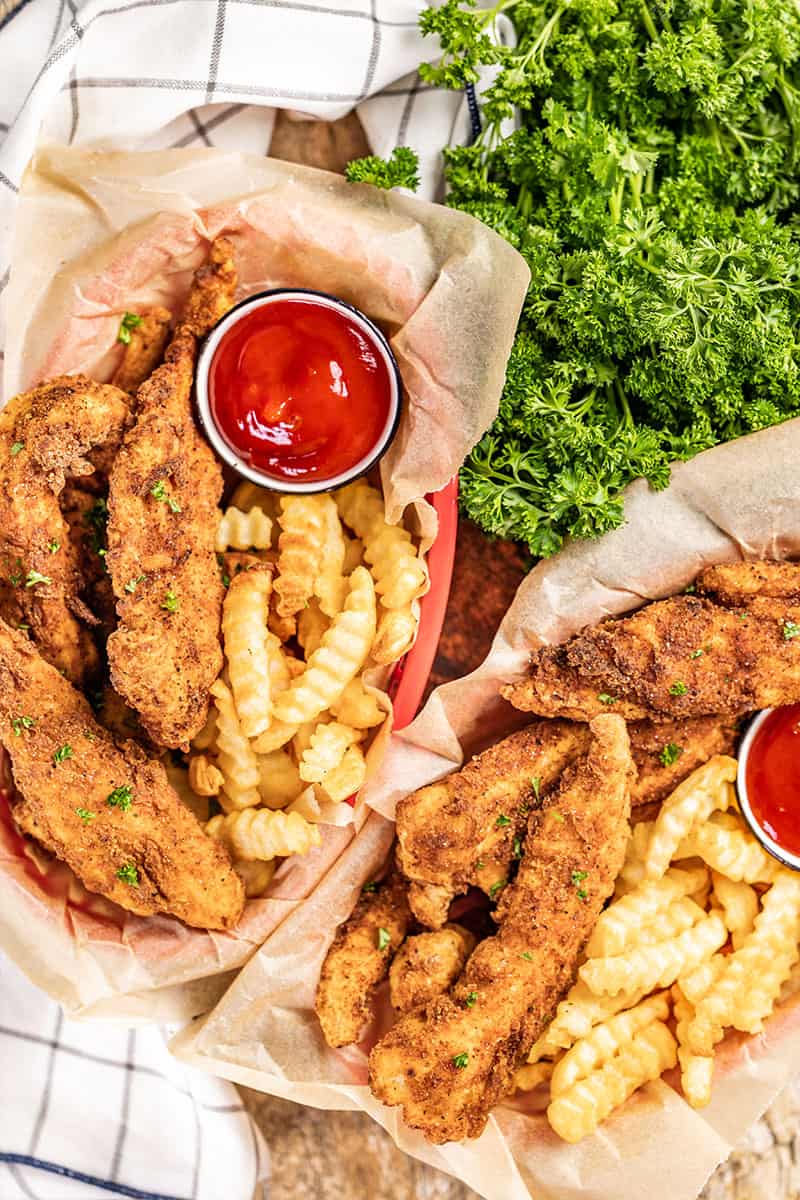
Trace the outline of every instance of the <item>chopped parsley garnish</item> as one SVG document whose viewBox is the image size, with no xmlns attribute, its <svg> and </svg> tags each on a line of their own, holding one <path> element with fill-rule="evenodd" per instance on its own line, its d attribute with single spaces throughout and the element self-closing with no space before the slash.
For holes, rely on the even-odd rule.
<svg viewBox="0 0 800 1200">
<path fill-rule="evenodd" d="M 491 899 L 494 899 L 497 894 L 506 886 L 507 880 L 503 879 L 496 882 L 489 888 L 489 895 Z"/>
<path fill-rule="evenodd" d="M 172 513 L 180 513 L 182 510 L 180 504 L 172 497 L 167 493 L 164 480 L 159 480 L 150 488 L 150 493 L 156 500 L 166 502 Z"/>
<path fill-rule="evenodd" d="M 24 449 L 24 442 L 15 442 L 10 449 L 10 455 L 15 456 Z"/>
<path fill-rule="evenodd" d="M 23 715 L 11 718 L 11 722 L 13 733 L 17 736 L 21 736 L 23 731 L 35 727 L 36 720 L 29 716 Z"/>
<path fill-rule="evenodd" d="M 362 893 L 372 893 L 376 892 L 377 888 L 377 882 L 366 882 L 362 887 Z"/>
<path fill-rule="evenodd" d="M 60 548 L 61 542 L 56 539 L 52 539 L 48 544 L 48 551 L 52 554 L 57 553 Z"/>
<path fill-rule="evenodd" d="M 788 641 L 800 636 L 800 625 L 788 619 L 784 621 L 783 628 L 783 640 Z"/>
<path fill-rule="evenodd" d="M 563 815 L 556 809 L 551 810 L 552 814 L 554 820 L 560 823 L 564 823 L 565 819 Z"/>
<path fill-rule="evenodd" d="M 522 858 L 522 843 L 520 837 L 516 836 L 514 839 L 512 845 L 512 856 L 517 859 Z"/>
<path fill-rule="evenodd" d="M 699 648 L 691 652 L 690 659 L 697 659 L 704 655 L 704 648 Z"/>
<path fill-rule="evenodd" d="M 527 961 L 533 961 L 533 956 L 530 951 L 526 951 L 521 953 L 520 957 Z"/>
<path fill-rule="evenodd" d="M 501 814 L 497 819 L 495 823 L 495 828 L 501 828 L 508 825 L 512 822 L 509 817 L 503 814 Z"/>
<path fill-rule="evenodd" d="M 381 927 L 377 930 L 377 947 L 381 952 L 388 947 L 391 941 L 391 937 L 388 931 L 385 928 Z"/>
<path fill-rule="evenodd" d="M 143 581 L 147 577 L 143 574 L 128 581 L 124 586 L 125 592 L 130 594 L 134 593 L 139 583 Z"/>
<path fill-rule="evenodd" d="M 27 623 L 21 622 L 16 626 L 19 630 L 24 632 L 30 630 L 30 625 Z"/>
<path fill-rule="evenodd" d="M 685 682 L 679 680 L 672 684 L 669 689 L 670 694 L 677 697 L 687 694 L 689 689 Z"/>
<path fill-rule="evenodd" d="M 91 742 L 94 742 L 96 739 L 96 734 L 90 729 L 86 729 L 82 732 L 84 737 Z"/>
<path fill-rule="evenodd" d="M 485 863 L 482 859 L 478 859 L 475 863 L 476 870 L 481 870 L 485 868 Z"/>
<path fill-rule="evenodd" d="M 85 824 L 96 818 L 96 813 L 84 808 L 78 806 L 75 810 L 76 813 Z"/>
<path fill-rule="evenodd" d="M 460 1070 L 464 1069 L 468 1066 L 469 1056 L 465 1051 L 456 1055 L 452 1059 L 453 1065 Z"/>
<path fill-rule="evenodd" d="M 138 870 L 133 862 L 129 862 L 115 872 L 117 878 L 131 886 L 138 886 L 139 882 Z"/>
<path fill-rule="evenodd" d="M 538 800 L 540 797 L 541 777 L 537 776 L 533 776 L 531 779 L 531 785 L 533 789 L 535 795 Z"/>
<path fill-rule="evenodd" d="M 597 699 L 603 704 L 608 705 L 612 705 L 617 702 L 617 698 L 607 693 L 598 693 Z"/>
<path fill-rule="evenodd" d="M 69 759 L 73 759 L 73 748 L 68 744 L 64 744 L 55 751 L 52 757 L 53 764 L 57 765 Z"/>
<path fill-rule="evenodd" d="M 175 593 L 170 589 L 165 593 L 165 598 L 160 607 L 168 612 L 173 613 L 177 611 L 179 607 L 179 600 Z"/>
<path fill-rule="evenodd" d="M 110 793 L 106 799 L 106 803 L 111 806 L 119 808 L 122 811 L 126 812 L 131 808 L 133 800 L 133 789 L 128 785 L 123 785 L 116 788 Z"/>
<path fill-rule="evenodd" d="M 90 529 L 89 548 L 103 560 L 103 568 L 107 571 L 105 560 L 106 552 L 106 529 L 109 515 L 107 501 L 100 496 L 93 504 L 83 517 L 84 524 Z"/>
<path fill-rule="evenodd" d="M 577 892 L 578 897 L 582 900 L 588 899 L 588 894 L 586 890 L 580 886 L 588 876 L 588 871 L 573 870 L 571 874 L 571 881 Z"/>
<path fill-rule="evenodd" d="M 51 578 L 33 569 L 28 571 L 25 582 L 25 587 L 30 588 L 39 584 L 48 585 L 52 583 Z"/>
<path fill-rule="evenodd" d="M 684 594 L 690 595 L 695 594 L 696 590 L 696 583 L 689 583 L 684 589 Z"/>
<path fill-rule="evenodd" d="M 671 742 L 665 744 L 659 754 L 659 759 L 663 766 L 667 767 L 673 765 L 683 753 L 683 747 Z"/>
<path fill-rule="evenodd" d="M 477 1000 L 478 996 L 478 992 L 473 990 L 468 993 L 465 998 L 464 1002 L 466 1007 L 470 1008 L 474 1006 Z"/>
<path fill-rule="evenodd" d="M 122 317 L 117 336 L 117 341 L 126 345 L 130 344 L 131 340 L 131 330 L 139 326 L 142 322 L 143 318 L 136 314 L 126 311 Z"/>
</svg>

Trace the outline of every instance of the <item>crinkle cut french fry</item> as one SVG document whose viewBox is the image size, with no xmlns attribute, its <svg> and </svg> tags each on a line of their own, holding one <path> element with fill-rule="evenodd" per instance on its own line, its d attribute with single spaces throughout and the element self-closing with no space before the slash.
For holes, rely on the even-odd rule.
<svg viewBox="0 0 800 1200">
<path fill-rule="evenodd" d="M 220 803 L 225 811 L 250 807 L 261 803 L 258 789 L 259 775 L 256 757 L 247 738 L 241 730 L 231 691 L 222 679 L 217 679 L 210 689 L 218 711 L 216 746 L 218 767 L 222 772 L 224 780 Z"/>
<path fill-rule="evenodd" d="M 326 724 L 318 724 L 310 738 L 309 744 L 303 753 L 299 763 L 299 773 L 302 780 L 309 783 L 323 783 L 328 775 L 340 766 L 348 748 L 364 736 L 361 732 L 337 722 L 333 722 Z"/>
<path fill-rule="evenodd" d="M 322 809 L 313 786 L 309 786 L 286 808 L 287 813 L 296 812 L 312 823 L 318 823 L 322 816 Z"/>
<path fill-rule="evenodd" d="M 632 947 L 620 955 L 589 959 L 579 969 L 579 974 L 593 992 L 613 994 L 640 988 L 647 992 L 657 987 L 668 987 L 683 973 L 688 971 L 724 944 L 728 935 L 723 921 L 717 912 L 713 912 L 676 937 L 650 945 Z"/>
<path fill-rule="evenodd" d="M 389 525 L 385 519 L 384 501 L 381 493 L 364 480 L 359 480 L 336 492 L 336 501 L 343 519 L 364 543 L 364 557 L 371 567 L 376 583 L 376 591 L 385 609 L 403 609 L 428 589 L 427 571 L 414 546 L 410 533 L 400 525 Z"/>
<path fill-rule="evenodd" d="M 610 1060 L 640 1031 L 656 1020 L 666 1021 L 669 1016 L 670 1007 L 667 993 L 662 991 L 648 997 L 632 1009 L 618 1013 L 594 1028 L 567 1051 L 553 1072 L 551 1083 L 551 1094 L 553 1098 L 568 1091 L 581 1079 L 586 1077 Z"/>
<path fill-rule="evenodd" d="M 594 994 L 582 980 L 578 979 L 565 998 L 559 1003 L 553 1020 L 529 1052 L 529 1062 L 537 1062 L 540 1058 L 551 1056 L 560 1049 L 567 1049 L 580 1039 L 588 1035 L 593 1027 L 623 1010 L 635 1007 L 643 997 L 641 991 L 621 992 L 614 996 Z"/>
<path fill-rule="evenodd" d="M 271 675 L 268 642 L 271 637 L 267 628 L 267 617 L 269 598 L 272 588 L 272 574 L 270 568 L 262 567 L 241 573 L 232 579 L 225 595 L 222 614 L 222 633 L 232 692 L 241 729 L 246 737 L 253 738 L 264 732 L 270 723 L 271 705 Z"/>
<path fill-rule="evenodd" d="M 218 795 L 224 783 L 224 775 L 206 755 L 201 754 L 192 756 L 189 761 L 188 772 L 189 785 L 194 793 L 199 796 L 209 797 Z"/>
<path fill-rule="evenodd" d="M 711 987 L 720 976 L 727 962 L 726 954 L 717 953 L 679 977 L 677 983 L 688 1002 L 694 1006 L 707 994 Z"/>
<path fill-rule="evenodd" d="M 800 934 L 800 878 L 779 868 L 775 881 L 763 897 L 761 910 L 756 919 L 753 931 L 747 936 L 741 948 L 730 955 L 719 977 L 696 1005 L 695 1014 L 688 1027 L 687 1040 L 692 1052 L 709 1055 L 729 1025 L 749 1034 L 760 1032 L 798 955 L 798 938 Z"/>
<path fill-rule="evenodd" d="M 549 1081 L 553 1073 L 555 1062 L 543 1060 L 535 1063 L 528 1063 L 519 1068 L 514 1075 L 514 1090 L 531 1091 Z"/>
<path fill-rule="evenodd" d="M 694 1007 L 685 996 L 679 984 L 675 984 L 672 989 L 676 1027 L 675 1031 L 678 1044 L 678 1061 L 681 1071 L 681 1084 L 684 1095 L 688 1103 L 695 1109 L 706 1106 L 710 1102 L 713 1071 L 713 1056 L 697 1055 L 692 1052 L 687 1042 L 687 1033 L 689 1025 L 694 1016 Z"/>
<path fill-rule="evenodd" d="M 321 568 L 327 528 L 326 509 L 333 501 L 325 494 L 281 496 L 281 511 L 278 519 L 281 529 L 279 540 L 278 576 L 274 586 L 277 597 L 277 615 L 286 619 L 301 611 L 313 594 L 315 581 Z"/>
<path fill-rule="evenodd" d="M 655 821 L 641 821 L 632 825 L 630 838 L 626 848 L 626 854 L 624 863 L 617 880 L 615 898 L 631 891 L 644 880 L 645 858 Z"/>
<path fill-rule="evenodd" d="M 378 621 L 376 636 L 371 651 L 371 658 L 379 665 L 389 665 L 399 660 L 413 645 L 417 632 L 418 622 L 411 608 L 394 610 L 382 611 Z"/>
<path fill-rule="evenodd" d="M 217 730 L 217 712 L 216 707 L 212 704 L 209 709 L 208 716 L 203 727 L 191 742 L 192 748 L 196 750 L 203 751 L 211 749 L 215 745 Z"/>
<path fill-rule="evenodd" d="M 319 830 L 297 813 L 287 813 L 265 809 L 244 809 L 224 816 L 220 814 L 211 819 L 206 826 L 206 832 L 227 846 L 235 859 L 245 861 L 270 861 L 277 857 L 304 855 L 322 842 Z"/>
<path fill-rule="evenodd" d="M 344 576 L 344 562 L 346 550 L 344 535 L 336 504 L 330 496 L 325 496 L 326 503 L 324 508 L 325 530 L 324 552 L 314 585 L 314 592 L 319 601 L 320 610 L 329 618 L 333 618 L 341 609 L 347 590 L 347 582 Z"/>
<path fill-rule="evenodd" d="M 732 880 L 750 883 L 771 882 L 777 870 L 777 862 L 767 854 L 753 836 L 742 827 L 730 828 L 711 820 L 694 828 L 681 844 L 676 853 L 676 859 L 699 857 L 712 868 Z"/>
<path fill-rule="evenodd" d="M 716 755 L 699 767 L 680 783 L 664 801 L 658 814 L 647 851 L 645 866 L 645 878 L 657 879 L 663 876 L 682 841 L 697 824 L 707 820 L 714 811 L 727 809 L 731 794 L 725 785 L 736 779 L 737 761 L 729 756 Z"/>
<path fill-rule="evenodd" d="M 355 568 L 362 563 L 364 550 L 363 543 L 359 538 L 350 538 L 345 535 L 345 553 L 343 565 L 343 574 L 348 577 Z"/>
<path fill-rule="evenodd" d="M 279 511 L 279 498 L 277 493 L 259 486 L 248 480 L 242 480 L 237 486 L 231 498 L 231 505 L 243 511 L 247 512 L 258 506 L 270 520 L 275 524 Z M 273 536 L 276 531 L 273 527 Z"/>
<path fill-rule="evenodd" d="M 259 782 L 258 786 L 261 802 L 271 809 L 284 808 L 299 796 L 304 786 L 296 764 L 285 750 L 279 749 L 265 755 L 259 755 L 258 760 Z"/>
<path fill-rule="evenodd" d="M 676 937 L 703 919 L 706 915 L 705 908 L 689 896 L 677 897 L 668 907 L 642 926 L 639 931 L 636 944 L 640 946 L 651 945 Z"/>
<path fill-rule="evenodd" d="M 373 581 L 367 569 L 359 566 L 350 578 L 350 588 L 343 610 L 334 618 L 319 647 L 310 657 L 306 670 L 287 690 L 275 699 L 274 716 L 288 724 L 298 726 L 309 721 L 338 702 L 348 684 L 362 667 L 374 639 L 376 618 L 376 605 Z"/>
<path fill-rule="evenodd" d="M 722 911 L 726 926 L 734 937 L 734 948 L 738 948 L 735 942 L 752 931 L 759 908 L 758 894 L 752 886 L 742 881 L 731 880 L 715 871 L 711 873 L 714 896 Z"/>
<path fill-rule="evenodd" d="M 672 868 L 659 880 L 645 881 L 610 905 L 599 917 L 586 948 L 586 953 L 591 957 L 608 957 L 620 954 L 631 944 L 635 944 L 640 928 L 669 907 L 674 899 L 696 892 L 707 880 L 706 868 L 699 868 L 683 870 Z"/>
<path fill-rule="evenodd" d="M 258 861 L 242 861 L 234 862 L 234 869 L 242 880 L 247 898 L 257 898 L 262 896 L 267 889 L 275 873 L 277 863 L 274 859 L 268 862 Z"/>
<path fill-rule="evenodd" d="M 241 551 L 252 549 L 267 549 L 271 546 L 272 522 L 260 507 L 254 507 L 246 512 L 232 505 L 222 513 L 215 537 L 215 549 L 217 553 L 223 553 L 230 549 Z"/>
<path fill-rule="evenodd" d="M 270 683 L 270 695 L 274 709 L 274 698 L 287 689 L 291 681 L 290 664 L 295 661 L 287 655 L 275 635 L 268 631 L 266 642 Z M 285 746 L 295 735 L 297 727 L 281 721 L 271 712 L 268 727 L 253 740 L 252 747 L 259 754 L 268 754 Z"/>
<path fill-rule="evenodd" d="M 380 725 L 386 717 L 375 696 L 367 691 L 361 677 L 356 677 L 347 686 L 338 701 L 331 706 L 332 713 L 340 722 L 351 727 L 364 730 Z"/>
<path fill-rule="evenodd" d="M 660 1077 L 663 1072 L 675 1066 L 677 1051 L 675 1039 L 666 1025 L 660 1021 L 654 1021 L 647 1028 L 640 1030 L 622 1051 L 597 1071 L 577 1082 L 570 1090 L 550 1102 L 547 1112 L 550 1125 L 562 1139 L 574 1143 L 591 1133 L 613 1110 L 621 1105 L 641 1086 Z"/>
<path fill-rule="evenodd" d="M 363 784 L 366 776 L 366 760 L 359 745 L 351 745 L 345 752 L 341 762 L 338 766 L 329 772 L 319 786 L 326 797 L 333 802 L 338 803 L 346 800 L 357 793 Z"/>
</svg>

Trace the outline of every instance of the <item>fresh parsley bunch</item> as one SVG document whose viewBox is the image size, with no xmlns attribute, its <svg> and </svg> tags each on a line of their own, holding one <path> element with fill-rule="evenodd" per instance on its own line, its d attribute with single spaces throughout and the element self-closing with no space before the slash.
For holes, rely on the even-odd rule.
<svg viewBox="0 0 800 1200">
<path fill-rule="evenodd" d="M 567 536 L 596 537 L 623 521 L 622 488 L 640 475 L 659 489 L 669 481 L 669 463 L 726 440 L 779 422 L 800 412 L 800 231 L 795 213 L 800 183 L 800 7 L 796 0 L 506 0 L 488 12 L 450 0 L 422 14 L 421 27 L 441 40 L 442 62 L 420 68 L 426 81 L 455 89 L 475 80 L 481 64 L 496 63 L 497 78 L 484 97 L 484 129 L 476 145 L 445 151 L 450 204 L 473 214 L 507 238 L 524 256 L 533 272 L 497 420 L 462 468 L 461 484 L 464 509 L 489 533 L 526 542 L 534 555 L 554 554 Z M 497 47 L 487 35 L 500 11 L 509 11 L 519 35 L 516 49 Z M 519 131 L 504 140 L 499 123 L 516 110 L 522 113 Z"/>
</svg>

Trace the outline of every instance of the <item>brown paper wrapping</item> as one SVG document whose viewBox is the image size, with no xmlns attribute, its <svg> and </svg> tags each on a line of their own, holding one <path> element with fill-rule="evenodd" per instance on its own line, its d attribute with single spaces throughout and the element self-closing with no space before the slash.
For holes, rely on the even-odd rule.
<svg viewBox="0 0 800 1200">
<path fill-rule="evenodd" d="M 348 915 L 361 884 L 370 877 L 390 840 L 391 818 L 398 797 L 447 773 L 466 756 L 525 720 L 498 696 L 499 686 L 523 676 L 531 647 L 562 640 L 586 624 L 680 590 L 707 564 L 740 557 L 800 555 L 800 419 L 712 450 L 674 469 L 671 487 L 658 494 L 639 481 L 627 490 L 626 525 L 597 542 L 573 544 L 552 560 L 540 563 L 522 584 L 484 663 L 470 676 L 438 688 L 417 720 L 394 737 L 379 772 L 367 789 L 367 802 L 383 816 L 371 817 L 310 902 L 298 907 L 244 968 L 212 1014 L 178 1037 L 175 1053 L 215 1073 L 269 1093 L 324 1108 L 359 1108 L 371 1114 L 405 1151 L 454 1175 L 489 1200 L 690 1200 L 800 1066 L 800 995 L 774 1014 L 760 1038 L 730 1037 L 718 1050 L 712 1104 L 700 1113 L 690 1109 L 678 1091 L 675 1073 L 643 1089 L 592 1136 L 576 1146 L 566 1145 L 549 1129 L 538 1093 L 523 1094 L 497 1107 L 480 1139 L 435 1148 L 404 1126 L 397 1110 L 381 1106 L 366 1085 L 366 1055 L 388 1020 L 386 997 L 380 995 L 374 1022 L 361 1045 L 334 1052 L 326 1046 L 313 1013 L 313 999 L 320 966 L 338 922 Z"/>
<path fill-rule="evenodd" d="M 422 497 L 445 486 L 496 413 L 507 358 L 529 276 L 523 260 L 503 240 L 464 214 L 403 196 L 350 185 L 337 175 L 271 160 L 213 150 L 126 154 L 51 147 L 40 150 L 28 169 L 20 194 L 8 299 L 8 335 L 4 368 L 5 398 L 55 373 L 83 371 L 100 380 L 109 379 L 123 351 L 116 338 L 122 313 L 152 302 L 178 308 L 211 238 L 226 232 L 235 244 L 240 272 L 239 298 L 275 286 L 297 286 L 332 292 L 362 308 L 388 332 L 403 374 L 406 401 L 398 436 L 381 465 L 387 507 L 393 520 L 413 504 L 423 550 L 436 534 L 435 513 Z M 66 867 L 51 861 L 42 872 L 16 836 L 5 805 L 0 814 L 0 944 L 36 982 L 72 1012 L 138 1019 L 183 1019 L 209 1009 L 235 969 L 318 888 L 354 838 L 360 846 L 367 810 L 359 805 L 349 826 L 323 825 L 323 844 L 306 857 L 283 862 L 265 898 L 249 902 L 238 928 L 229 935 L 190 930 L 171 918 L 138 918 L 83 890 Z M 386 726 L 367 756 L 372 771 L 390 731 Z"/>
</svg>

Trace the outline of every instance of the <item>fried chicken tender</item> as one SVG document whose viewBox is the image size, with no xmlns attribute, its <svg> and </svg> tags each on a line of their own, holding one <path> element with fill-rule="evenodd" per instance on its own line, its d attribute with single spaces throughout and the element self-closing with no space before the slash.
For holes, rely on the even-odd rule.
<svg viewBox="0 0 800 1200">
<path fill-rule="evenodd" d="M 340 927 L 323 963 L 316 995 L 315 1008 L 326 1040 L 331 1047 L 338 1047 L 357 1042 L 371 1014 L 372 998 L 377 987 L 387 976 L 393 956 L 405 938 L 411 919 L 407 903 L 405 882 L 394 869 L 385 882 L 376 885 L 374 890 L 364 892 L 350 918 Z"/>
<path fill-rule="evenodd" d="M 61 376 L 13 399 L 0 416 L 0 569 L 4 581 L 0 594 L 0 612 L 10 623 L 27 625 L 44 658 L 80 685 L 93 675 L 99 663 L 96 648 L 84 623 L 97 623 L 79 595 L 78 561 L 58 499 L 67 475 L 83 474 L 93 469 L 86 456 L 93 446 L 117 445 L 130 418 L 127 395 L 113 386 L 99 384 L 82 376 Z"/>
<path fill-rule="evenodd" d="M 400 800 L 397 810 L 398 861 L 409 882 L 409 903 L 417 919 L 427 928 L 438 929 L 445 924 L 451 900 L 472 885 L 489 894 L 508 879 L 526 825 L 529 808 L 538 806 L 567 765 L 586 752 L 591 736 L 585 724 L 543 719 L 515 733 L 469 761 L 461 770 Z M 711 717 L 658 724 L 642 720 L 629 726 L 631 750 L 640 775 L 632 787 L 631 802 L 635 808 L 660 801 L 699 765 L 715 754 L 731 752 L 735 739 L 735 726 Z M 664 766 L 659 756 L 670 742 L 675 748 L 676 761 Z"/>
<path fill-rule="evenodd" d="M 447 924 L 442 929 L 423 933 L 407 938 L 393 959 L 389 972 L 391 1004 L 397 1013 L 405 1013 L 448 991 L 460 975 L 467 960 L 476 945 L 476 939 L 472 933 L 458 924 Z"/>
<path fill-rule="evenodd" d="M 629 830 L 630 786 L 633 769 L 625 723 L 614 714 L 604 714 L 591 723 L 592 740 L 587 757 L 567 769 L 557 790 L 550 794 L 542 811 L 532 813 L 518 877 L 505 891 L 496 915 L 501 924 L 497 934 L 478 944 L 452 991 L 403 1016 L 370 1054 L 370 1084 L 376 1098 L 389 1105 L 402 1105 L 405 1122 L 437 1144 L 481 1134 L 492 1106 L 512 1089 L 514 1071 L 546 1024 L 574 976 L 578 958 L 623 863 Z"/>
<path fill-rule="evenodd" d="M 113 383 L 121 389 L 133 394 L 152 373 L 162 360 L 168 339 L 171 314 L 168 310 L 160 306 L 155 306 L 140 313 L 140 322 L 128 330 L 130 340 L 126 345 L 119 365 L 113 377 Z"/>
<path fill-rule="evenodd" d="M 630 723 L 629 730 L 632 753 L 637 770 L 637 778 L 632 788 L 631 805 L 635 809 L 663 801 L 686 778 L 698 767 L 717 755 L 733 755 L 737 737 L 737 727 L 734 721 L 711 717 L 701 717 L 691 719 L 661 722 L 642 721 Z"/>
<path fill-rule="evenodd" d="M 588 730 L 562 722 L 541 721 L 515 733 L 473 758 L 459 771 L 402 799 L 397 806 L 398 865 L 413 885 L 408 898 L 416 917 L 429 928 L 439 928 L 446 923 L 448 906 L 455 895 L 465 892 L 472 883 L 490 894 L 495 884 L 506 879 L 514 842 L 525 830 L 528 812 L 557 781 L 564 768 L 580 754 L 589 740 Z"/>
<path fill-rule="evenodd" d="M 800 701 L 800 640 L 794 635 L 800 621 L 800 564 L 764 561 L 713 567 L 699 575 L 695 593 L 655 602 L 622 619 L 605 621 L 580 633 L 561 646 L 544 648 L 534 656 L 530 678 L 504 689 L 503 694 L 518 708 L 544 715 L 586 720 L 608 708 L 628 719 L 648 718 L 659 720 L 711 714 L 735 716 L 760 708 Z"/>
<path fill-rule="evenodd" d="M 19 830 L 35 839 L 70 866 L 85 886 L 137 914 L 170 913 L 199 928 L 228 929 L 237 922 L 244 903 L 243 887 L 225 851 L 206 834 L 169 785 L 162 763 L 148 758 L 133 742 L 117 747 L 108 732 L 95 722 L 89 704 L 54 667 L 47 664 L 28 639 L 0 621 L 0 740 L 10 756 L 14 781 L 23 798 L 12 807 Z"/>
<path fill-rule="evenodd" d="M 209 263 L 197 272 L 182 319 L 166 353 L 165 362 L 144 383 L 137 394 L 135 424 L 126 437 L 112 469 L 109 489 L 108 562 L 117 604 L 118 628 L 108 640 L 108 656 L 113 686 L 140 715 L 142 724 L 157 745 L 186 749 L 207 718 L 210 687 L 223 665 L 219 636 L 223 589 L 213 547 L 223 478 L 217 462 L 195 426 L 190 403 L 197 342 L 232 305 L 236 279 L 230 242 L 220 238 L 212 247 Z"/>
</svg>

